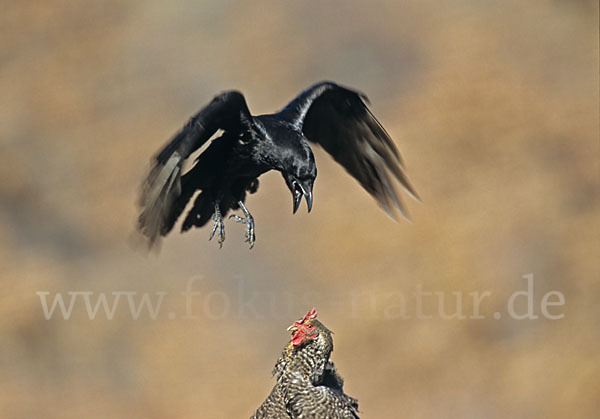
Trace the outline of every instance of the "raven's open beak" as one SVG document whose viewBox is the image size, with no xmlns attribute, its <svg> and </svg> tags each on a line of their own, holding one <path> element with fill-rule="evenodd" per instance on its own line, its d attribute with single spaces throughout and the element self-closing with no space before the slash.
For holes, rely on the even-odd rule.
<svg viewBox="0 0 600 419">
<path fill-rule="evenodd" d="M 298 183 L 294 182 L 294 188 L 292 192 L 293 194 L 293 213 L 294 215 L 297 211 L 299 207 L 303 194 L 301 188 Z"/>
<path fill-rule="evenodd" d="M 312 208 L 313 199 L 312 190 L 307 187 L 303 187 L 298 181 L 293 181 L 292 185 L 293 189 L 292 188 L 293 200 L 293 213 L 295 214 L 298 209 L 303 196 L 305 197 L 307 204 L 308 213 Z"/>
<path fill-rule="evenodd" d="M 313 198 L 313 196 L 312 191 L 309 191 L 307 194 L 305 191 L 304 195 L 307 203 L 307 207 L 309 214 L 312 208 Z"/>
</svg>

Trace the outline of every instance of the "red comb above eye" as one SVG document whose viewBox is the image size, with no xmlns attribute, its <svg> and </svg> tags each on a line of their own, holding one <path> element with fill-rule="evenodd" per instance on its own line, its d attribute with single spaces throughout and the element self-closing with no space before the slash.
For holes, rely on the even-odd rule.
<svg viewBox="0 0 600 419">
<path fill-rule="evenodd" d="M 311 319 L 315 319 L 317 316 L 317 312 L 314 308 L 310 310 L 303 316 L 303 318 L 302 319 L 294 321 L 293 325 L 289 327 L 291 327 L 300 328 L 307 320 Z M 293 334 L 295 333 L 297 332 L 293 332 Z"/>
<path fill-rule="evenodd" d="M 309 319 L 314 319 L 316 318 L 318 313 L 315 308 L 313 308 L 307 312 L 304 316 L 300 322 L 301 323 L 302 323 Z"/>
</svg>

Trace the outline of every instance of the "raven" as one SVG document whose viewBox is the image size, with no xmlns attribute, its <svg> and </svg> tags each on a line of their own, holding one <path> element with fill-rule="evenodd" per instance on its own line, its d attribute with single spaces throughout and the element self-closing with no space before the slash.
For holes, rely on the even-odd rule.
<svg viewBox="0 0 600 419">
<path fill-rule="evenodd" d="M 138 228 L 150 247 L 162 236 L 168 234 L 194 194 L 200 190 L 182 224 L 182 231 L 203 226 L 212 219 L 213 224 L 209 240 L 217 233 L 218 242 L 221 247 L 225 238 L 223 217 L 231 210 L 240 209 L 244 216 L 230 215 L 234 220 L 246 224 L 245 239 L 251 249 L 255 242 L 254 219 L 244 204 L 247 193 L 255 193 L 258 187 L 258 177 L 269 170 L 277 170 L 281 173 L 292 195 L 295 214 L 304 196 L 309 213 L 313 202 L 312 188 L 318 171 L 309 142 L 319 144 L 371 194 L 391 217 L 395 218 L 395 207 L 407 219 L 408 215 L 391 179 L 395 178 L 406 192 L 415 199 L 420 199 L 406 176 L 403 160 L 388 134 L 367 107 L 368 99 L 364 94 L 325 80 L 308 87 L 277 113 L 255 116 L 251 115 L 243 95 L 237 91 L 227 91 L 218 95 L 194 116 L 155 156 L 149 173 L 142 187 Z M 187 172 L 183 173 L 183 163 L 217 132 L 221 133 L 201 153 Z"/>
</svg>

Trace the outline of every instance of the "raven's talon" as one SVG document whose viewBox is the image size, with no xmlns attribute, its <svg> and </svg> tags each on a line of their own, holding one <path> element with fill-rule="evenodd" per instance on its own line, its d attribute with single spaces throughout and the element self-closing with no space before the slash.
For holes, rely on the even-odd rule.
<svg viewBox="0 0 600 419">
<path fill-rule="evenodd" d="M 241 217 L 237 216 L 229 216 L 237 222 L 242 223 L 246 225 L 245 238 L 245 242 L 249 243 L 251 248 L 254 246 L 255 238 L 254 220 L 252 216 Z"/>
<path fill-rule="evenodd" d="M 246 234 L 246 240 L 249 244 L 251 249 L 253 248 L 255 241 L 255 236 L 254 221 L 252 216 L 249 217 L 249 222 L 247 223 Z"/>
<path fill-rule="evenodd" d="M 255 240 L 255 236 L 254 219 L 247 209 L 244 207 L 243 203 L 239 202 L 241 208 L 245 215 L 245 217 L 241 217 L 237 215 L 233 214 L 228 218 L 233 218 L 237 222 L 242 223 L 246 225 L 245 238 L 245 242 L 249 244 L 251 250 L 254 246 Z"/>
<path fill-rule="evenodd" d="M 209 241 L 212 240 L 218 228 L 218 237 L 217 235 L 218 241 L 219 246 L 221 249 L 225 240 L 225 232 L 224 223 L 217 203 L 215 206 L 215 211 L 213 215 L 213 226 L 211 232 L 209 236 Z"/>
</svg>

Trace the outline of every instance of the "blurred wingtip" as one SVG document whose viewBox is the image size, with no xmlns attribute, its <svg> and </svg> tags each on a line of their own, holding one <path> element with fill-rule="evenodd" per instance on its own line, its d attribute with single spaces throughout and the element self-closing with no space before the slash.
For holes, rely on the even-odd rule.
<svg viewBox="0 0 600 419">
<path fill-rule="evenodd" d="M 389 211 L 384 209 L 386 214 L 393 222 L 397 224 L 401 224 L 401 220 L 403 220 L 407 222 L 412 225 L 414 224 L 414 223 L 410 215 L 406 210 L 402 211 L 398 210 L 399 211 Z M 396 215 L 400 212 L 400 216 Z"/>
<path fill-rule="evenodd" d="M 423 202 L 420 196 L 416 191 L 413 186 L 409 184 L 408 187 L 406 187 L 404 188 L 407 194 L 417 202 L 420 204 L 423 204 Z"/>
<path fill-rule="evenodd" d="M 413 224 L 413 222 L 410 214 L 407 208 L 403 205 L 400 205 L 396 207 L 398 211 L 401 215 L 404 220 L 411 224 Z"/>
<path fill-rule="evenodd" d="M 384 202 L 378 201 L 380 206 L 391 220 L 399 224 L 401 219 L 403 219 L 411 224 L 414 224 L 411 217 L 410 213 L 406 207 L 399 198 L 393 201 L 393 206 L 388 202 Z M 399 212 L 400 218 L 398 215 Z"/>
</svg>

